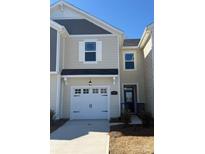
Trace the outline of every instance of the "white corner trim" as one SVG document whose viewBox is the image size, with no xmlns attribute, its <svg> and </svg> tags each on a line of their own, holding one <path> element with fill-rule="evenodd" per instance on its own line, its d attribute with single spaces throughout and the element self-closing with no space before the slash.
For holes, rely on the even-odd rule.
<svg viewBox="0 0 205 154">
<path fill-rule="evenodd" d="M 120 48 L 120 39 L 121 38 L 117 37 L 117 46 L 118 58 L 117 56 L 118 60 L 118 75 L 119 73 L 118 78 L 118 92 L 119 106 L 119 118 L 121 115 L 121 89 L 120 74 L 120 70 L 121 72 L 120 67 L 120 53 L 121 55 Z"/>
<path fill-rule="evenodd" d="M 60 63 L 59 65 L 60 61 L 60 34 L 61 33 L 57 32 L 57 39 L 56 52 L 56 71 L 59 72 L 60 71 L 59 69 Z"/>
<path fill-rule="evenodd" d="M 136 57 L 137 59 L 136 55 L 136 52 L 134 51 L 127 51 L 123 52 L 123 70 L 126 71 L 136 71 L 137 69 L 136 62 Z M 129 53 L 128 54 L 130 53 L 134 54 L 134 69 L 126 69 L 125 66 L 125 54 Z"/>
<path fill-rule="evenodd" d="M 62 79 L 61 82 L 61 94 L 60 92 L 61 97 L 60 110 L 60 115 L 61 117 L 59 118 L 63 118 L 63 114 L 64 114 L 63 110 L 64 102 L 64 85 Z"/>
<path fill-rule="evenodd" d="M 61 84 L 60 86 L 61 82 L 60 84 L 61 80 L 60 75 L 58 75 L 57 78 L 56 83 L 57 81 L 57 86 L 56 99 L 56 112 L 55 110 L 56 114 L 56 118 L 59 119 L 60 117 L 60 92 Z"/>
<path fill-rule="evenodd" d="M 66 43 L 65 39 L 67 39 L 63 37 L 63 48 L 62 55 L 63 53 L 62 60 L 62 67 L 64 70 L 65 63 L 65 59 L 64 61 L 65 56 L 64 58 L 65 52 L 65 44 L 66 46 L 65 41 Z"/>
</svg>

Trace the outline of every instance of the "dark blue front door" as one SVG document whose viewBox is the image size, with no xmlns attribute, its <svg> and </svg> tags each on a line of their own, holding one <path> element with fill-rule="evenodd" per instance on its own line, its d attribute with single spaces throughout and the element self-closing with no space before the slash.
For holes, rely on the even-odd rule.
<svg viewBox="0 0 205 154">
<path fill-rule="evenodd" d="M 125 104 L 126 110 L 127 108 L 129 112 L 134 112 L 134 88 L 132 87 L 128 87 L 130 88 L 124 88 L 124 92 Z"/>
</svg>

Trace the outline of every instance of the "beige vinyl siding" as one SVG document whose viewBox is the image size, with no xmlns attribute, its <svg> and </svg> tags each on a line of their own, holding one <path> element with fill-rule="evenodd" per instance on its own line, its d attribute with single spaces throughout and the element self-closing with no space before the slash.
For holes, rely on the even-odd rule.
<svg viewBox="0 0 205 154">
<path fill-rule="evenodd" d="M 50 109 L 55 111 L 56 109 L 57 94 L 57 75 L 55 74 L 51 74 L 50 77 Z"/>
<path fill-rule="evenodd" d="M 150 37 L 145 46 L 143 50 L 144 56 L 144 62 L 145 86 L 146 101 L 145 105 L 145 109 L 152 114 L 153 117 L 154 115 L 154 64 L 153 66 L 154 62 L 153 53 L 154 52 L 153 45 L 153 41 L 152 37 Z"/>
<path fill-rule="evenodd" d="M 63 86 L 64 91 L 63 104 L 63 117 L 65 118 L 69 118 L 70 114 L 71 95 L 71 86 L 88 86 L 88 81 L 89 83 L 90 78 L 72 78 L 68 79 L 68 84 Z M 91 81 L 92 79 L 93 86 L 101 86 L 99 85 L 106 86 L 110 86 L 110 90 L 113 91 L 118 91 L 118 80 L 116 77 L 116 83 L 117 84 L 113 85 L 113 81 L 112 78 L 92 78 Z M 119 99 L 118 95 L 110 95 L 110 117 L 115 118 L 113 117 L 118 117 L 120 116 L 119 105 Z"/>
<path fill-rule="evenodd" d="M 118 52 L 119 54 L 118 47 L 118 43 L 117 36 L 106 36 L 102 37 L 98 36 L 93 36 L 95 37 L 70 37 L 69 40 L 66 41 L 66 48 L 64 58 L 65 65 L 64 68 L 69 69 L 81 69 L 108 68 L 118 68 Z M 98 41 L 102 41 L 102 61 L 98 61 L 97 64 L 85 64 L 84 62 L 80 62 L 79 59 L 79 42 L 82 41 L 86 40 L 87 39 L 94 39 Z"/>
<path fill-rule="evenodd" d="M 144 95 L 144 79 L 143 62 L 143 56 L 142 51 L 141 53 L 139 49 L 128 49 L 124 50 L 122 49 L 120 53 L 120 70 L 121 88 L 121 101 L 124 102 L 124 96 L 123 85 L 128 84 L 137 84 L 137 88 L 138 92 L 136 93 L 140 96 L 136 96 L 138 97 L 138 100 L 136 100 L 140 103 L 144 103 L 145 100 Z M 135 70 L 124 70 L 124 53 L 127 52 L 135 52 L 135 56 L 136 68 Z"/>
</svg>

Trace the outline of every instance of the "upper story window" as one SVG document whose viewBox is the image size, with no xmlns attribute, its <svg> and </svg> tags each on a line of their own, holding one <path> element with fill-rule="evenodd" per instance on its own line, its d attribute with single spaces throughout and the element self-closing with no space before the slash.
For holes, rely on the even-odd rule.
<svg viewBox="0 0 205 154">
<path fill-rule="evenodd" d="M 85 42 L 85 61 L 87 62 L 91 62 L 96 61 L 96 42 Z"/>
<path fill-rule="evenodd" d="M 97 64 L 97 62 L 102 61 L 102 41 L 98 41 L 97 39 L 87 39 L 83 41 L 80 41 L 79 44 L 79 60 L 80 62 L 84 62 L 86 64 Z"/>
<path fill-rule="evenodd" d="M 132 53 L 125 53 L 124 56 L 124 63 L 125 61 L 124 66 L 125 70 L 131 70 L 135 69 L 135 56 L 134 52 Z"/>
</svg>

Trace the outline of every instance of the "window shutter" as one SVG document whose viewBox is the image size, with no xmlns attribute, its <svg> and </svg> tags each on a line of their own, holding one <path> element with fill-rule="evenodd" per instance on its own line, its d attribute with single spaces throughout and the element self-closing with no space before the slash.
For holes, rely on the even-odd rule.
<svg viewBox="0 0 205 154">
<path fill-rule="evenodd" d="M 97 61 L 102 61 L 102 41 L 97 41 L 96 44 L 97 49 L 96 54 L 97 55 L 96 58 Z"/>
<path fill-rule="evenodd" d="M 80 62 L 84 61 L 85 57 L 85 50 L 84 52 L 85 47 L 84 42 L 79 42 L 79 60 Z"/>
</svg>

